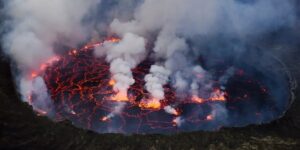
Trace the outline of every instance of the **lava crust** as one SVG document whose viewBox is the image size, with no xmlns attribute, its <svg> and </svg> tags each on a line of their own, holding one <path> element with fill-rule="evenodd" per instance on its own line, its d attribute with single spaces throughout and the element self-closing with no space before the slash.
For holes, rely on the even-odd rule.
<svg viewBox="0 0 300 150">
<path fill-rule="evenodd" d="M 118 133 L 174 133 L 184 131 L 207 130 L 216 130 L 224 126 L 242 126 L 255 123 L 261 123 L 273 120 L 281 116 L 286 110 L 289 103 L 287 99 L 289 96 L 284 87 L 289 85 L 285 80 L 277 80 L 278 76 L 273 76 L 276 72 L 269 71 L 267 75 L 258 67 L 248 67 L 244 61 L 235 66 L 234 74 L 229 78 L 225 89 L 220 88 L 221 86 L 217 79 L 224 75 L 230 66 L 226 64 L 221 64 L 210 69 L 211 73 L 215 79 L 212 94 L 207 97 L 199 97 L 186 93 L 179 93 L 171 86 L 171 82 L 164 86 L 165 98 L 157 103 L 150 100 L 151 96 L 145 89 L 145 85 L 144 76 L 149 73 L 149 69 L 153 62 L 149 59 L 144 61 L 132 70 L 135 83 L 128 89 L 128 99 L 115 99 L 116 93 L 113 89 L 114 80 L 112 82 L 108 63 L 102 58 L 96 58 L 93 54 L 93 47 L 86 47 L 80 50 L 72 50 L 67 54 L 60 56 L 58 60 L 45 67 L 45 71 L 42 75 L 45 81 L 52 100 L 54 105 L 54 118 L 58 121 L 66 119 L 72 121 L 74 125 L 95 131 L 101 133 L 113 132 Z M 34 92 L 31 97 L 33 104 L 36 98 Z M 278 90 L 282 90 L 282 94 L 278 96 Z"/>
</svg>

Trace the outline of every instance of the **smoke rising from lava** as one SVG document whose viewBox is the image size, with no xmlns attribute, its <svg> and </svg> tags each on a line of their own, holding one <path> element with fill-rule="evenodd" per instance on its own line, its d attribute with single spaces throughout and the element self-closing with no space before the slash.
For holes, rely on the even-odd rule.
<svg viewBox="0 0 300 150">
<path fill-rule="evenodd" d="M 219 0 L 137 0 L 115 1 L 103 0 L 12 0 L 4 2 L 6 15 L 5 27 L 6 31 L 1 41 L 5 48 L 4 53 L 14 61 L 20 72 L 16 77 L 16 81 L 24 100 L 32 105 L 35 110 L 39 112 L 46 111 L 50 117 L 55 113 L 54 105 L 42 75 L 47 67 L 56 62 L 60 61 L 60 54 L 64 54 L 68 49 L 74 49 L 70 54 L 75 55 L 80 52 L 76 49 L 84 44 L 116 35 L 119 39 L 106 40 L 94 49 L 93 55 L 98 58 L 104 58 L 109 65 L 109 71 L 111 75 L 110 83 L 117 94 L 113 95 L 111 99 L 116 101 L 112 111 L 101 120 L 111 119 L 115 116 L 122 113 L 126 106 L 126 102 L 131 101 L 129 90 L 136 82 L 132 71 L 145 60 L 152 60 L 149 71 L 144 77 L 144 87 L 150 94 L 150 98 L 142 98 L 140 106 L 157 108 L 162 106 L 162 100 L 166 99 L 165 92 L 166 86 L 169 85 L 175 90 L 181 102 L 191 94 L 194 102 L 202 103 L 204 101 L 224 101 L 226 87 L 229 79 L 239 70 L 234 66 L 230 66 L 216 79 L 215 73 L 211 67 L 216 65 L 220 58 L 226 61 L 234 59 L 240 60 L 246 54 L 257 56 L 256 52 L 248 52 L 247 46 L 260 37 L 283 28 L 288 28 L 294 25 L 296 17 L 293 1 L 271 0 L 233 0 L 227 1 Z M 206 119 L 215 121 L 211 124 L 219 126 L 231 125 L 230 114 L 225 104 L 212 104 L 210 114 Z M 179 126 L 189 127 L 185 123 L 187 119 L 186 115 L 180 116 L 176 109 L 180 102 L 177 102 L 173 105 L 163 106 L 166 113 L 177 116 L 173 121 Z M 197 110 L 192 113 L 206 114 L 205 110 Z M 214 81 L 218 81 L 220 87 L 216 89 Z M 29 95 L 35 96 L 35 102 Z M 254 57 L 249 57 L 249 63 Z M 203 129 L 212 129 L 207 126 Z M 40 72 L 32 72 L 37 69 Z M 266 114 L 267 118 L 272 118 Z"/>
</svg>

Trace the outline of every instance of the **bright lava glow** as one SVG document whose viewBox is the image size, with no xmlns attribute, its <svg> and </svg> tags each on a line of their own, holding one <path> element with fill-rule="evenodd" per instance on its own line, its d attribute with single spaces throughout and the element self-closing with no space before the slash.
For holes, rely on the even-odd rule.
<svg viewBox="0 0 300 150">
<path fill-rule="evenodd" d="M 175 132 L 179 130 L 187 131 L 196 130 L 215 130 L 224 125 L 222 121 L 227 117 L 229 110 L 233 117 L 238 113 L 243 112 L 244 104 L 250 103 L 254 95 L 263 98 L 268 97 L 270 89 L 251 76 L 247 77 L 247 72 L 238 70 L 235 77 L 239 79 L 237 85 L 231 85 L 230 90 L 223 87 L 216 81 L 209 90 L 205 91 L 179 93 L 169 82 L 163 87 L 165 98 L 161 99 L 156 99 L 146 90 L 144 76 L 149 73 L 151 66 L 155 63 L 151 60 L 146 60 L 142 62 L 135 68 L 131 70 L 135 83 L 129 87 L 128 91 L 117 91 L 113 89 L 117 82 L 112 77 L 109 64 L 102 58 L 98 58 L 93 55 L 93 50 L 97 47 L 101 46 L 105 42 L 119 42 L 120 38 L 109 38 L 102 42 L 88 44 L 79 49 L 71 49 L 67 53 L 55 56 L 46 61 L 40 66 L 39 70 L 33 70 L 25 76 L 31 80 L 33 80 L 38 77 L 43 77 L 53 104 L 55 112 L 54 118 L 58 120 L 68 119 L 72 121 L 75 125 L 96 131 L 100 133 L 112 132 L 119 133 L 156 133 Z M 263 111 L 258 103 L 253 103 L 256 110 L 247 113 L 256 117 L 253 122 L 262 120 Z M 37 93 L 28 92 L 28 101 L 32 106 L 37 101 Z M 199 73 L 193 74 L 197 79 L 201 80 L 206 78 L 205 74 Z M 52 113 L 36 108 L 38 115 L 48 115 Z M 241 85 L 253 88 L 249 91 L 239 87 Z M 239 120 L 235 118 L 231 120 Z"/>
</svg>

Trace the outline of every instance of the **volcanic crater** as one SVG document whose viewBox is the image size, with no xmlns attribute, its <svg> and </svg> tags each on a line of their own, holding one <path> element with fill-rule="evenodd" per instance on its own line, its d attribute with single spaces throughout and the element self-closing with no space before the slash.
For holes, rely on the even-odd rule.
<svg viewBox="0 0 300 150">
<path fill-rule="evenodd" d="M 81 49 L 73 49 L 42 66 L 43 72 L 30 74 L 34 78 L 40 75 L 44 79 L 54 106 L 51 110 L 47 110 L 37 109 L 38 114 L 47 115 L 57 121 L 66 120 L 70 120 L 76 126 L 102 133 L 110 132 L 130 134 L 135 133 L 173 133 L 203 130 L 217 130 L 222 127 L 233 127 L 244 126 L 250 124 L 260 124 L 269 122 L 282 116 L 291 104 L 292 95 L 290 91 L 290 77 L 287 71 L 281 63 L 273 57 L 265 55 L 248 55 L 248 59 L 240 59 L 233 61 L 223 60 L 213 65 L 206 65 L 204 58 L 198 63 L 204 66 L 212 76 L 213 83 L 213 87 L 209 95 L 201 97 L 189 93 L 179 92 L 172 86 L 171 81 L 164 86 L 165 98 L 159 101 L 151 100 L 151 95 L 145 88 L 145 83 L 144 79 L 145 75 L 149 73 L 150 68 L 154 61 L 149 58 L 142 62 L 132 70 L 135 82 L 128 90 L 128 97 L 118 97 L 117 92 L 113 90 L 113 82 L 109 69 L 109 65 L 104 58 L 96 58 L 94 55 L 94 48 L 100 44 L 93 44 L 95 45 L 86 46 Z M 222 85 L 220 79 L 229 69 L 232 73 L 227 80 L 226 85 Z M 30 96 L 30 102 L 34 103 L 39 99 L 38 93 L 33 92 Z M 249 57 L 259 57 L 262 59 L 253 59 Z M 202 74 L 198 74 L 199 78 L 202 78 Z"/>
</svg>

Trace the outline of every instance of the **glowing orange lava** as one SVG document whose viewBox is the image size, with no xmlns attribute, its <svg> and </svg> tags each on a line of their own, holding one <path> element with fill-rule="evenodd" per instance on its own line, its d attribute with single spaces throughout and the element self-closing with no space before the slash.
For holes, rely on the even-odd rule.
<svg viewBox="0 0 300 150">
<path fill-rule="evenodd" d="M 110 119 L 106 116 L 102 118 L 101 117 L 101 121 L 104 121 L 105 122 L 109 120 Z"/>
<path fill-rule="evenodd" d="M 94 54 L 95 47 L 101 46 L 106 42 L 120 42 L 119 38 L 110 38 L 105 41 L 86 45 L 78 49 L 72 49 L 68 52 L 50 59 L 41 65 L 40 70 L 31 71 L 27 76 L 27 78 L 40 76 L 44 78 L 46 84 L 55 107 L 55 115 L 59 118 L 70 118 L 85 125 L 84 127 L 97 130 L 105 127 L 109 128 L 116 125 L 116 129 L 123 129 L 130 133 L 135 132 L 159 129 L 172 129 L 176 130 L 190 124 L 197 128 L 202 125 L 205 126 L 211 122 L 218 121 L 216 111 L 214 105 L 222 106 L 231 102 L 230 95 L 224 90 L 220 88 L 218 83 L 214 84 L 211 90 L 190 94 L 187 90 L 187 94 L 181 95 L 182 93 L 176 91 L 171 82 L 165 84 L 163 88 L 165 96 L 162 100 L 151 97 L 151 93 L 145 88 L 145 77 L 150 71 L 151 66 L 155 63 L 150 58 L 143 61 L 136 67 L 131 70 L 135 83 L 131 85 L 128 89 L 119 91 L 115 89 L 116 83 L 110 71 L 110 64 L 103 58 L 95 57 Z M 35 110 L 41 115 L 47 115 L 47 111 L 51 114 L 49 110 L 44 111 L 39 109 Z M 204 74 L 196 74 L 198 78 L 204 78 Z M 29 101 L 34 104 L 35 94 L 32 94 L 33 101 Z M 202 111 L 200 114 L 198 110 Z"/>
<path fill-rule="evenodd" d="M 39 75 L 35 72 L 32 72 L 31 74 L 31 78 L 34 78 L 38 76 Z"/>
<path fill-rule="evenodd" d="M 112 37 L 105 40 L 111 42 L 115 43 L 120 41 L 121 39 L 120 38 Z"/>
<path fill-rule="evenodd" d="M 206 120 L 210 121 L 213 120 L 213 115 L 208 115 L 206 118 Z"/>
<path fill-rule="evenodd" d="M 118 92 L 117 94 L 111 97 L 111 100 L 114 101 L 121 102 L 125 102 L 129 101 L 129 99 L 127 95 L 127 93 L 123 92 Z"/>
<path fill-rule="evenodd" d="M 222 92 L 222 91 L 218 89 L 216 90 L 212 93 L 212 94 L 210 98 L 211 101 L 226 101 L 226 96 L 225 98 L 226 93 Z"/>
<path fill-rule="evenodd" d="M 195 95 L 192 96 L 192 101 L 198 103 L 203 103 L 204 101 L 204 99 L 199 97 Z"/>
<path fill-rule="evenodd" d="M 112 79 L 109 81 L 109 85 L 112 86 L 114 86 L 116 83 L 116 81 Z"/>
<path fill-rule="evenodd" d="M 144 100 L 140 102 L 139 107 L 146 109 L 159 109 L 161 108 L 161 104 L 160 100 L 154 98 L 149 100 Z"/>
</svg>

